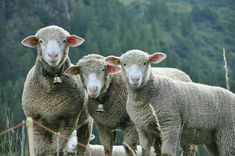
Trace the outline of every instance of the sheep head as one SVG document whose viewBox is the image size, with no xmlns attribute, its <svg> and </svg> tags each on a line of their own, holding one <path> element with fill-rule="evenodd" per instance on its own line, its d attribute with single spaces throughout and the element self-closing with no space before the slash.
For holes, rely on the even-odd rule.
<svg viewBox="0 0 235 156">
<path fill-rule="evenodd" d="M 153 53 L 155 54 L 150 55 L 147 53 L 140 50 L 131 50 L 129 51 L 128 51 L 119 57 L 111 56 L 106 57 L 105 59 L 108 64 L 116 65 L 121 65 L 122 70 L 122 74 L 123 78 L 127 84 L 134 88 L 138 88 L 142 86 L 148 81 L 150 73 L 151 68 L 151 64 L 155 64 L 160 62 L 166 58 L 166 55 L 163 53 L 159 52 Z"/>
<path fill-rule="evenodd" d="M 103 56 L 95 54 L 90 54 L 92 55 L 88 55 L 79 60 L 77 64 L 76 65 L 69 68 L 65 71 L 67 74 L 74 75 L 80 75 L 84 85 L 87 91 L 88 95 L 92 98 L 96 98 L 100 95 L 101 91 L 102 89 L 104 93 L 109 86 L 109 81 L 110 73 L 114 73 L 119 71 L 121 70 L 120 67 L 115 66 L 111 65 L 105 63 L 104 58 Z"/>
<path fill-rule="evenodd" d="M 38 55 L 40 61 L 43 61 L 49 65 L 49 66 L 54 67 L 58 66 L 64 63 L 64 62 L 68 56 L 68 51 L 69 47 L 75 47 L 81 45 L 84 41 L 84 39 L 78 36 L 74 35 L 70 35 L 67 31 L 60 27 L 56 26 L 48 26 L 38 30 L 36 34 L 34 35 L 29 36 L 22 40 L 22 44 L 27 47 L 33 48 L 37 47 Z"/>
</svg>

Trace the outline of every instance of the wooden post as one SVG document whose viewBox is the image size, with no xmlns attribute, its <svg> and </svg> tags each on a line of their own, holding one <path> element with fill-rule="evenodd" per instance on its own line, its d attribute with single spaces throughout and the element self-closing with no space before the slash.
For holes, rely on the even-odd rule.
<svg viewBox="0 0 235 156">
<path fill-rule="evenodd" d="M 59 139 L 60 132 L 58 132 L 56 133 L 57 145 L 57 156 L 59 156 L 60 151 L 59 147 L 60 149 L 59 145 L 60 147 L 59 142 L 60 137 Z"/>
<path fill-rule="evenodd" d="M 26 123 L 28 135 L 29 147 L 29 155 L 31 156 L 35 156 L 34 149 L 33 134 L 33 121 L 31 117 L 28 117 Z"/>
<path fill-rule="evenodd" d="M 225 48 L 223 48 L 223 55 L 224 63 L 225 73 L 226 87 L 229 91 L 230 89 L 228 76 L 228 68 L 227 64 L 226 53 Z"/>
</svg>

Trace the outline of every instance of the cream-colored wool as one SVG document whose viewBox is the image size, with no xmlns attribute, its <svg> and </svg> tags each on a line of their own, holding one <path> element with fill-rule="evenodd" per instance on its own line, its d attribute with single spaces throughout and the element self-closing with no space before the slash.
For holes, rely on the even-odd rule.
<svg viewBox="0 0 235 156">
<path fill-rule="evenodd" d="M 122 63 L 131 64 L 148 62 L 142 84 L 138 89 L 132 88 L 127 78 L 125 70 L 122 70 L 122 76 L 128 87 L 127 111 L 131 119 L 135 124 L 140 133 L 148 131 L 151 129 L 156 129 L 155 133 L 159 134 L 159 128 L 162 138 L 162 144 L 161 151 L 163 155 L 175 155 L 180 144 L 183 146 L 190 144 L 205 144 L 212 155 L 227 156 L 235 155 L 235 127 L 234 125 L 235 95 L 231 92 L 223 88 L 205 85 L 196 83 L 179 81 L 175 80 L 159 75 L 154 74 L 149 63 L 149 55 L 146 53 L 138 50 L 131 50 L 122 55 L 121 58 L 122 68 L 124 68 Z M 158 119 L 158 123 L 153 128 L 151 107 L 153 108 Z M 142 139 L 144 138 L 142 134 Z"/>
<path fill-rule="evenodd" d="M 89 97 L 88 102 L 88 110 L 90 114 L 94 120 L 98 129 L 99 133 L 100 140 L 104 147 L 106 155 L 111 155 L 112 151 L 112 147 L 115 137 L 115 130 L 121 130 L 124 134 L 124 140 L 123 144 L 126 150 L 127 155 L 133 155 L 133 151 L 136 151 L 136 147 L 138 140 L 138 135 L 135 127 L 133 123 L 130 119 L 126 111 L 127 89 L 125 84 L 121 77 L 121 73 L 110 74 L 106 70 L 104 80 L 104 86 L 101 90 L 100 95 L 95 99 Z M 80 59 L 76 65 L 79 69 L 79 73 L 81 77 L 83 84 L 84 84 L 85 79 L 84 75 L 88 75 L 88 73 L 100 73 L 105 68 L 106 64 L 103 56 L 96 54 L 90 54 Z M 176 69 L 168 68 L 154 68 L 154 73 L 171 77 L 177 79 L 185 81 L 191 81 L 188 75 L 181 71 Z M 101 102 L 104 106 L 105 112 L 96 112 L 98 106 Z M 158 148 L 158 143 L 155 148 Z"/>
<path fill-rule="evenodd" d="M 64 53 L 61 61 L 57 67 L 51 67 L 43 60 L 41 46 L 37 44 L 38 55 L 35 64 L 29 72 L 25 81 L 22 99 L 22 107 L 26 116 L 31 117 L 35 120 L 66 137 L 69 138 L 75 128 L 76 130 L 77 128 L 78 142 L 85 144 L 88 144 L 91 131 L 91 125 L 92 121 L 88 113 L 86 104 L 87 100 L 87 95 L 82 87 L 80 77 L 78 76 L 71 76 L 63 74 L 60 76 L 61 84 L 53 84 L 53 77 L 45 76 L 42 71 L 46 71 L 52 74 L 56 73 L 62 69 L 61 73 L 72 65 L 68 57 L 68 44 L 64 49 Z M 56 140 L 52 134 L 34 125 L 34 139 L 36 156 L 55 155 L 56 151 Z M 38 38 L 43 38 L 45 42 L 50 39 L 61 40 L 65 39 L 70 34 L 62 28 L 55 26 L 49 26 L 39 30 L 35 36 Z M 67 140 L 62 139 L 60 142 L 60 152 L 65 154 L 66 153 L 66 147 L 65 147 Z M 85 155 L 86 148 L 80 147 L 78 149 L 78 154 Z"/>
</svg>

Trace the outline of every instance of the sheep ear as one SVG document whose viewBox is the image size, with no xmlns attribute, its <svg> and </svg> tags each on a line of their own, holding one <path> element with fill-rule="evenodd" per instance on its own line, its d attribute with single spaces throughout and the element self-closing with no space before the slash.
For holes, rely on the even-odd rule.
<svg viewBox="0 0 235 156">
<path fill-rule="evenodd" d="M 84 41 L 84 39 L 78 36 L 74 35 L 71 35 L 66 38 L 67 42 L 70 47 L 75 47 L 81 45 Z"/>
<path fill-rule="evenodd" d="M 121 69 L 121 68 L 117 66 L 110 65 L 106 65 L 106 71 L 109 73 L 116 73 L 122 70 Z"/>
<path fill-rule="evenodd" d="M 80 67 L 75 65 L 76 66 L 72 66 L 68 68 L 65 72 L 66 74 L 71 75 L 78 75 L 80 72 Z"/>
<path fill-rule="evenodd" d="M 155 64 L 159 63 L 165 59 L 166 58 L 166 54 L 165 54 L 161 52 L 157 52 L 149 56 L 149 60 L 150 62 Z"/>
<path fill-rule="evenodd" d="M 35 48 L 36 47 L 38 42 L 38 38 L 33 35 L 31 36 L 29 36 L 22 40 L 21 43 L 25 46 L 31 48 Z"/>
<path fill-rule="evenodd" d="M 120 65 L 121 64 L 120 59 L 119 57 L 113 56 L 109 56 L 105 58 L 105 62 L 108 64 L 113 65 Z"/>
</svg>

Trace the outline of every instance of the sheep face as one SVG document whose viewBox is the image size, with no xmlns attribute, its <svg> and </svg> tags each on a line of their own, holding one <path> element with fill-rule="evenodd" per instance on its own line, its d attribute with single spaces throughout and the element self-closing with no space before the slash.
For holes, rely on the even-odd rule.
<svg viewBox="0 0 235 156">
<path fill-rule="evenodd" d="M 104 85 L 105 75 L 106 77 L 105 68 L 101 69 L 100 69 L 101 71 L 99 72 L 95 71 L 91 71 L 88 73 L 89 72 L 84 72 L 82 75 L 84 81 L 85 87 L 89 96 L 92 98 L 97 98 L 99 96 L 100 92 Z"/>
<path fill-rule="evenodd" d="M 35 35 L 25 38 L 22 42 L 22 44 L 28 47 L 32 48 L 37 47 L 38 52 L 38 56 L 40 60 L 46 62 L 49 66 L 54 67 L 55 67 L 62 64 L 68 56 L 68 51 L 69 47 L 74 47 L 79 45 L 83 43 L 84 41 L 82 38 L 75 35 L 70 35 L 68 32 L 61 28 L 56 26 L 49 26 L 39 30 Z"/>
<path fill-rule="evenodd" d="M 109 77 L 111 72 L 112 73 L 120 71 L 120 68 L 116 66 L 108 65 L 105 64 L 104 58 L 99 55 L 98 55 L 92 54 L 94 55 L 89 55 L 83 58 L 78 61 L 77 65 L 73 66 L 66 70 L 66 73 L 71 75 L 75 75 L 80 74 L 82 80 L 88 94 L 90 98 L 97 98 L 100 94 L 102 89 L 105 89 L 107 86 L 107 80 Z"/>
<path fill-rule="evenodd" d="M 42 49 L 42 56 L 43 60 L 49 64 L 49 65 L 53 67 L 58 65 L 62 58 L 63 52 L 63 48 L 64 50 L 66 45 L 65 43 L 66 41 L 64 40 L 60 45 L 59 41 L 56 40 L 52 38 L 48 40 L 39 39 L 41 40 L 39 40 L 40 46 L 41 51 Z"/>
<path fill-rule="evenodd" d="M 122 72 L 123 78 L 132 88 L 139 88 L 145 84 L 148 81 L 150 73 L 151 67 L 151 63 L 158 63 L 165 59 L 166 55 L 163 53 L 158 52 L 153 54 L 154 55 L 150 55 L 142 51 L 138 50 L 130 50 L 122 55 L 120 58 L 112 56 L 110 56 L 105 59 L 107 63 L 116 64 L 116 65 L 120 64 L 122 68 Z"/>
</svg>

